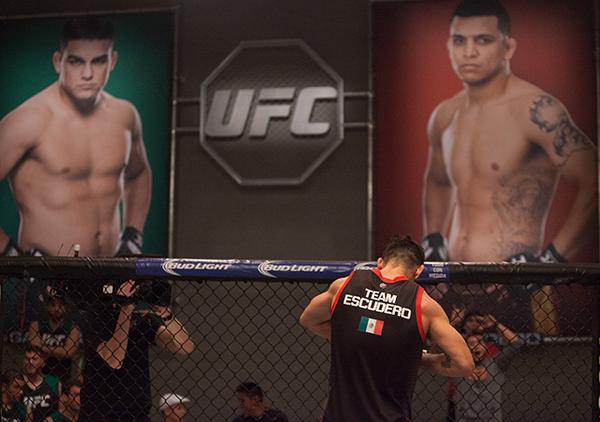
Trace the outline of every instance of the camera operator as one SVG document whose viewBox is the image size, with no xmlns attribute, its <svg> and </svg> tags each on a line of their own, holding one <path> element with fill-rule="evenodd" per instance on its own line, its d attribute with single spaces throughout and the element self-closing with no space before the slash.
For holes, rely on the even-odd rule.
<svg viewBox="0 0 600 422">
<path fill-rule="evenodd" d="M 188 333 L 178 320 L 172 316 L 168 303 L 151 304 L 152 308 L 145 307 L 136 296 L 138 288 L 135 281 L 129 279 L 119 286 L 114 300 L 106 301 L 100 306 L 93 306 L 83 311 L 81 319 L 85 358 L 84 383 L 81 396 L 80 422 L 150 422 L 148 414 L 152 406 L 149 370 L 149 348 L 151 344 L 156 344 L 175 354 L 188 355 L 193 351 L 194 345 Z M 151 309 L 155 307 L 158 313 Z"/>
</svg>

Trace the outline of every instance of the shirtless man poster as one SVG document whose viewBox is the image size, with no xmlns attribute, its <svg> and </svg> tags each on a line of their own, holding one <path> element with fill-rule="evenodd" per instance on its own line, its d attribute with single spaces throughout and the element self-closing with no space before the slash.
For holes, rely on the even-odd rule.
<svg viewBox="0 0 600 422">
<path fill-rule="evenodd" d="M 167 255 L 169 198 L 171 91 L 172 81 L 173 11 L 148 13 L 115 13 L 109 17 L 90 15 L 87 19 L 63 17 L 9 18 L 3 21 L 2 36 L 8 42 L 0 43 L 0 55 L 6 59 L 0 67 L 0 73 L 4 86 L 0 104 L 0 253 L 42 253 L 52 255 L 72 255 L 75 242 L 81 245 L 80 256 L 114 256 L 121 246 L 128 245 L 128 253 L 133 252 L 134 242 L 121 242 L 125 227 L 130 226 L 143 233 L 143 253 Z M 37 319 L 44 306 L 41 302 L 45 288 L 43 281 L 31 283 L 29 279 L 8 279 L 2 286 L 4 323 L 9 343 L 22 344 L 30 321 Z M 76 22 L 83 28 L 92 27 L 92 36 L 66 40 L 61 48 L 60 35 Z M 114 41 L 110 41 L 111 24 L 114 28 Z M 152 184 L 148 183 L 152 168 Z"/>
<path fill-rule="evenodd" d="M 8 178 L 20 218 L 18 239 L 10 239 L 0 225 L 0 251 L 5 255 L 31 254 L 36 255 L 53 255 L 61 250 L 65 252 L 75 244 L 81 244 L 80 254 L 86 256 L 106 256 L 141 253 L 143 231 L 151 200 L 151 173 L 145 151 L 140 115 L 133 104 L 108 93 L 104 88 L 118 60 L 118 55 L 113 45 L 113 27 L 111 23 L 98 17 L 79 17 L 68 20 L 63 26 L 59 50 L 52 55 L 52 65 L 58 77 L 56 81 L 3 117 L 0 123 L 0 180 Z"/>
<path fill-rule="evenodd" d="M 449 96 L 440 98 L 432 108 L 427 126 L 428 148 L 422 190 L 422 224 L 427 261 L 465 261 L 562 262 L 575 259 L 597 223 L 597 183 L 596 148 L 588 136 L 578 127 L 563 103 L 543 88 L 516 75 L 511 69 L 511 61 L 518 52 L 518 40 L 511 31 L 510 17 L 501 3 L 494 0 L 465 0 L 454 6 L 447 35 L 447 54 L 461 87 Z M 524 299 L 532 296 L 533 328 L 545 334 L 557 334 L 556 313 L 551 300 L 552 289 L 546 288 L 542 291 L 492 291 L 501 286 L 490 286 L 488 292 L 463 291 L 464 295 L 485 297 L 494 293 L 507 313 L 515 315 L 517 328 L 527 330 L 528 321 L 523 316 L 529 305 Z M 546 224 L 559 179 L 569 183 L 573 192 L 559 225 L 550 237 L 546 232 Z M 522 302 L 514 299 L 516 292 Z"/>
</svg>

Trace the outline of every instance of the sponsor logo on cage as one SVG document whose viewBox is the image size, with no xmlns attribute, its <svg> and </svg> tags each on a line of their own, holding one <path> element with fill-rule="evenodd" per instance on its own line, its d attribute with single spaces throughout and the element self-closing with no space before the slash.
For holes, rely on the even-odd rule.
<svg viewBox="0 0 600 422">
<path fill-rule="evenodd" d="M 319 272 L 319 273 L 327 271 L 327 266 L 314 265 L 306 264 L 307 265 L 299 264 L 282 264 L 274 263 L 271 261 L 265 261 L 259 264 L 257 268 L 260 274 L 268 277 L 277 278 L 277 275 L 272 274 L 272 272 L 280 272 L 284 273 L 295 272 L 305 272 L 310 273 Z"/>
<path fill-rule="evenodd" d="M 356 264 L 353 269 L 354 271 L 359 270 L 368 270 L 376 268 L 376 263 L 372 262 L 361 262 L 357 264 Z"/>
<path fill-rule="evenodd" d="M 303 182 L 343 141 L 343 81 L 331 67 L 313 50 L 301 40 L 265 40 L 261 41 L 244 41 L 230 53 L 220 65 L 202 82 L 200 92 L 200 144 L 239 184 L 258 186 L 281 185 L 297 185 Z"/>
<path fill-rule="evenodd" d="M 448 279 L 448 269 L 446 263 L 428 263 L 428 267 L 426 267 L 427 270 L 424 275 L 430 279 Z"/>
<path fill-rule="evenodd" d="M 231 266 L 231 264 L 224 263 L 220 262 L 212 262 L 202 261 L 198 262 L 181 260 L 172 260 L 168 259 L 161 266 L 162 270 L 169 274 L 176 275 L 181 275 L 181 270 L 188 271 L 206 270 L 215 271 L 224 271 L 228 270 Z"/>
</svg>

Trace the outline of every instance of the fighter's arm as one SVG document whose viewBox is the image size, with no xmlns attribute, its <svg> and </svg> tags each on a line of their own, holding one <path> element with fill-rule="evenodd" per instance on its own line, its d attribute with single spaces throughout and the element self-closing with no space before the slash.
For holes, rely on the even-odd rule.
<svg viewBox="0 0 600 422">
<path fill-rule="evenodd" d="M 577 193 L 573 201 L 568 215 L 561 228 L 552 242 L 559 254 L 568 259 L 573 258 L 581 241 L 594 218 L 597 216 L 597 195 L 598 185 L 596 147 L 590 140 L 574 123 L 566 108 L 559 101 L 548 95 L 540 95 L 534 99 L 529 108 L 529 130 L 531 134 L 530 138 L 543 149 L 565 179 L 577 186 Z"/>
<path fill-rule="evenodd" d="M 300 324 L 307 329 L 316 335 L 331 340 L 331 308 L 334 300 L 339 290 L 343 285 L 347 278 L 347 276 L 336 280 L 329 286 L 328 290 L 314 297 L 305 309 L 300 317 Z"/>
<path fill-rule="evenodd" d="M 0 181 L 4 180 L 16 167 L 29 150 L 35 147 L 47 117 L 45 112 L 41 108 L 29 106 L 20 106 L 0 120 Z M 4 231 L 0 226 L 0 253 L 6 249 L 9 239 Z"/>
<path fill-rule="evenodd" d="M 449 322 L 448 318 L 440 305 L 424 291 L 422 299 L 422 315 L 424 328 L 432 343 L 438 346 L 443 350 L 445 355 L 435 355 L 423 354 L 423 365 L 428 367 L 441 375 L 448 377 L 462 377 L 470 375 L 474 368 L 474 364 L 471 353 L 463 338 Z"/>
<path fill-rule="evenodd" d="M 428 159 L 427 165 L 424 177 L 423 192 L 423 234 L 438 233 L 444 233 L 449 221 L 451 213 L 453 200 L 453 187 L 447 171 L 445 162 L 443 158 L 442 143 L 442 134 L 447 122 L 447 107 L 442 104 L 435 109 L 431 115 L 428 124 L 427 133 L 429 142 Z"/>
<path fill-rule="evenodd" d="M 128 163 L 125 169 L 124 180 L 125 184 L 124 203 L 124 216 L 123 221 L 125 227 L 133 227 L 142 233 L 150 205 L 151 195 L 151 170 L 148 161 L 142 134 L 142 126 L 140 117 L 136 109 L 131 105 L 132 119 L 132 148 Z"/>
</svg>

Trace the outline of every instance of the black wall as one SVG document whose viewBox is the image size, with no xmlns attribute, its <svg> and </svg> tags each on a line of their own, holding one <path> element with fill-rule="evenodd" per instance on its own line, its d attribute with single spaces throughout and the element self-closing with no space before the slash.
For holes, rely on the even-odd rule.
<svg viewBox="0 0 600 422">
<path fill-rule="evenodd" d="M 367 225 L 368 135 L 365 129 L 347 130 L 343 143 L 305 183 L 298 187 L 258 188 L 238 186 L 220 166 L 200 148 L 196 134 L 179 136 L 176 145 L 174 255 L 185 256 L 296 259 L 367 259 L 368 229 Z M 201 83 L 241 41 L 290 38 L 302 39 L 345 80 L 345 91 L 364 91 L 369 88 L 368 1 L 335 0 L 331 1 L 311 0 L 298 2 L 270 0 L 239 1 L 227 0 L 183 1 L 180 16 L 180 97 L 198 97 Z M 198 106 L 181 106 L 180 126 L 195 126 L 198 120 Z M 346 120 L 366 120 L 364 102 L 357 107 L 347 104 Z"/>
</svg>

